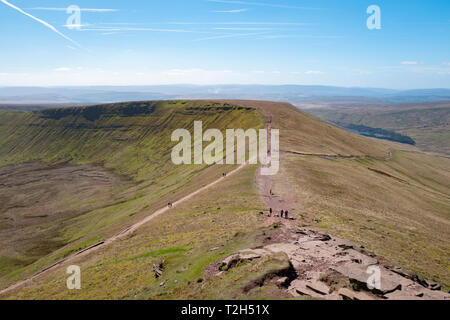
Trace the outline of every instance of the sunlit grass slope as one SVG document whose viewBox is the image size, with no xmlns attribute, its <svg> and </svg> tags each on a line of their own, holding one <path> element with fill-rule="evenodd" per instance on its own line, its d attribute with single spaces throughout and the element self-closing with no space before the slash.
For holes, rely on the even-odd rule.
<svg viewBox="0 0 450 320">
<path fill-rule="evenodd" d="M 240 274 L 244 279 L 235 283 L 227 283 L 207 293 L 199 295 L 205 282 L 204 271 L 207 266 L 218 259 L 255 244 L 257 236 L 264 232 L 261 226 L 266 218 L 258 213 L 264 208 L 254 187 L 253 180 L 257 166 L 249 166 L 237 174 L 229 177 L 218 184 L 184 203 L 140 228 L 131 236 L 113 243 L 99 252 L 95 252 L 70 262 L 81 266 L 83 278 L 83 288 L 78 291 L 68 291 L 65 285 L 66 273 L 63 267 L 48 274 L 20 290 L 11 292 L 7 297 L 31 299 L 41 298 L 46 299 L 137 299 L 198 298 L 232 298 L 239 288 L 257 275 L 249 273 Z M 164 267 L 163 277 L 157 279 L 153 271 L 153 265 L 163 263 Z"/>
<path fill-rule="evenodd" d="M 176 144 L 170 140 L 173 129 L 183 128 L 192 131 L 194 121 L 202 120 L 204 128 L 258 128 L 263 126 L 263 118 L 254 110 L 228 104 L 199 101 L 169 101 L 114 104 L 82 108 L 55 109 L 30 113 L 18 112 L 0 112 L 0 163 L 8 175 L 18 174 L 12 165 L 23 163 L 42 163 L 43 168 L 35 168 L 25 182 L 0 187 L 0 197 L 10 203 L 0 211 L 2 227 L 0 234 L 0 283 L 2 287 L 19 280 L 75 252 L 105 239 L 164 206 L 169 202 L 174 201 L 220 177 L 222 172 L 232 170 L 232 166 L 225 167 L 200 165 L 176 166 L 170 160 L 171 149 Z M 64 172 L 58 173 L 57 168 L 84 165 L 76 169 L 80 174 L 74 177 Z M 92 179 L 79 180 L 89 169 L 94 178 L 104 178 L 104 185 Z M 10 180 L 17 181 L 20 177 L 12 176 Z M 45 168 L 45 174 L 40 176 Z"/>
<path fill-rule="evenodd" d="M 256 112 L 228 104 L 201 102 L 166 101 L 162 102 L 136 102 L 78 108 L 52 109 L 29 113 L 0 111 L 0 166 L 36 160 L 52 164 L 70 162 L 79 164 L 96 163 L 111 169 L 116 173 L 126 175 L 137 181 L 166 177 L 168 172 L 175 170 L 170 161 L 170 150 L 176 144 L 169 141 L 173 130 L 180 128 L 192 130 L 194 120 L 202 120 L 205 128 L 247 128 L 260 124 L 260 118 Z"/>
<path fill-rule="evenodd" d="M 305 225 L 319 228 L 338 236 L 359 242 L 378 255 L 406 269 L 435 280 L 448 287 L 449 231 L 449 160 L 424 154 L 412 147 L 363 137 L 324 123 L 297 110 L 288 104 L 252 101 L 229 101 L 224 103 L 256 108 L 276 128 L 280 129 L 280 150 L 296 152 L 301 154 L 282 153 L 280 174 L 271 177 L 274 193 L 284 199 L 299 226 Z M 276 287 L 262 287 L 247 294 L 241 289 L 265 273 L 286 265 L 285 256 L 272 256 L 266 260 L 240 265 L 220 277 L 208 277 L 208 265 L 241 249 L 260 246 L 262 239 L 271 236 L 272 229 L 264 225 L 266 217 L 258 213 L 266 209 L 254 186 L 256 167 L 250 166 L 148 223 L 125 239 L 115 242 L 99 251 L 80 257 L 70 263 L 81 265 L 83 277 L 82 291 L 67 291 L 65 269 L 63 265 L 24 287 L 10 292 L 1 298 L 52 299 L 102 299 L 106 298 L 141 299 L 165 299 L 194 298 L 200 299 L 233 298 L 275 298 L 284 296 Z M 211 167 L 212 172 L 194 178 L 188 186 L 194 191 L 208 178 L 219 173 Z M 163 277 L 156 279 L 153 270 L 153 264 L 164 266 Z M 320 157 L 316 155 L 361 156 L 349 158 Z M 166 202 L 169 197 L 162 195 L 162 201 Z M 90 215 L 93 220 L 98 213 Z"/>
</svg>

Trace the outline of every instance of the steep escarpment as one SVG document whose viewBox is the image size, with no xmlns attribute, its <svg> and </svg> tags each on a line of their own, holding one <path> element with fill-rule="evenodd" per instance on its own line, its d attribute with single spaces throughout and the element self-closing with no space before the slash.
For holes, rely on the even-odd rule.
<svg viewBox="0 0 450 320">
<path fill-rule="evenodd" d="M 214 180 L 233 168 L 203 165 L 175 166 L 171 160 L 171 150 L 175 143 L 171 141 L 171 133 L 178 128 L 192 130 L 194 121 L 202 121 L 205 129 L 212 128 L 223 130 L 229 127 L 258 128 L 264 124 L 262 118 L 255 110 L 229 104 L 200 101 L 153 101 L 114 104 L 74 108 L 53 109 L 33 112 L 18 112 L 0 111 L 0 227 L 0 283 L 7 284 L 103 240 L 140 220 L 154 210 L 185 195 Z"/>
</svg>

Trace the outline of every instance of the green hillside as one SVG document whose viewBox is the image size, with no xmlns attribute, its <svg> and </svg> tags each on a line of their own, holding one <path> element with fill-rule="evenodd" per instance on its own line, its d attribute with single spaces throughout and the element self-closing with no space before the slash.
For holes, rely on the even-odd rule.
<svg viewBox="0 0 450 320">
<path fill-rule="evenodd" d="M 226 104 L 195 102 L 170 101 L 168 102 L 138 102 L 95 106 L 82 108 L 52 109 L 29 113 L 0 111 L 0 166 L 31 161 L 40 161 L 51 164 L 65 163 L 69 162 L 80 164 L 95 163 L 112 170 L 117 174 L 126 175 L 136 181 L 155 179 L 159 176 L 166 177 L 170 171 L 184 168 L 171 166 L 170 151 L 175 144 L 170 141 L 171 134 L 176 128 L 192 129 L 194 120 L 202 120 L 204 129 L 211 128 L 224 129 L 228 127 L 245 128 L 261 125 L 261 120 L 255 111 Z"/>
<path fill-rule="evenodd" d="M 361 136 L 320 121 L 287 104 L 256 101 L 220 101 L 213 104 L 205 102 L 161 103 L 160 116 L 175 114 L 171 120 L 152 119 L 160 124 L 178 127 L 178 121 L 188 124 L 199 117 L 207 119 L 212 127 L 216 120 L 222 127 L 255 127 L 270 123 L 273 128 L 280 128 L 280 173 L 267 179 L 276 196 L 295 219 L 291 226 L 313 228 L 359 243 L 376 255 L 422 277 L 435 280 L 448 289 L 450 282 L 448 275 L 449 237 L 449 159 L 427 155 L 411 146 Z M 83 277 L 83 290 L 70 291 L 65 287 L 67 262 L 29 283 L 5 294 L 1 298 L 16 299 L 243 299 L 290 298 L 284 289 L 264 279 L 285 274 L 291 264 L 284 254 L 273 255 L 240 264 L 218 276 L 220 260 L 243 249 L 258 248 L 272 241 L 283 241 L 285 229 L 267 218 L 266 194 L 262 194 L 256 178 L 258 166 L 248 166 L 152 220 L 125 237 L 95 251 L 74 258 L 70 263 L 81 266 Z M 102 178 L 98 188 L 124 200 L 109 206 L 99 206 L 84 214 L 68 219 L 69 225 L 62 229 L 66 237 L 63 246 L 22 269 L 3 274 L 0 284 L 3 288 L 50 265 L 59 259 L 122 230 L 175 200 L 220 177 L 224 168 L 215 166 L 207 167 L 184 166 L 161 172 L 166 166 L 156 167 L 128 157 L 128 144 L 127 151 L 117 148 L 107 156 L 87 147 L 77 160 L 70 160 L 70 166 L 85 166 L 92 157 L 98 166 L 83 167 L 82 172 L 93 170 Z M 92 201 L 98 201 L 100 195 L 75 178 L 72 188 L 80 190 Z M 98 119 L 87 120 L 78 108 L 75 116 L 83 126 L 107 119 L 109 127 L 116 116 L 103 116 Z M 133 132 L 135 123 L 154 116 L 157 110 L 145 115 L 120 116 L 121 122 L 129 122 Z M 26 116 L 40 121 L 60 123 L 66 118 L 51 119 L 54 115 L 35 114 Z M 13 147 L 4 158 L 7 164 L 21 155 Z M 40 152 L 37 147 L 34 151 L 48 163 L 54 163 L 52 153 Z M 93 133 L 87 129 L 71 128 L 66 130 L 86 130 L 87 135 L 106 130 L 103 126 Z M 128 161 L 143 169 L 132 172 L 127 165 Z M 161 277 L 156 276 L 153 266 L 161 266 L 163 273 Z M 162 175 L 155 181 L 152 168 Z M 83 145 L 77 144 L 71 151 L 76 153 Z M 149 147 L 147 157 L 155 157 Z M 109 160 L 117 154 L 122 155 L 114 161 Z M 25 215 L 22 208 L 14 212 Z M 44 167 L 39 172 L 47 175 Z M 126 135 L 118 129 L 117 134 Z M 47 227 L 56 225 L 49 222 Z"/>
<path fill-rule="evenodd" d="M 18 112 L 0 111 L 0 175 L 2 179 L 0 186 L 0 266 L 1 286 L 23 277 L 77 251 L 96 243 L 138 221 L 151 212 L 217 178 L 225 171 L 231 170 L 233 166 L 220 167 L 200 165 L 175 166 L 170 159 L 171 151 L 176 142 L 171 142 L 172 131 L 179 128 L 192 130 L 194 121 L 202 119 L 204 128 L 257 128 L 263 125 L 263 118 L 254 110 L 223 103 L 168 101 L 158 102 L 124 103 L 80 108 L 55 109 L 32 112 Z"/>
</svg>

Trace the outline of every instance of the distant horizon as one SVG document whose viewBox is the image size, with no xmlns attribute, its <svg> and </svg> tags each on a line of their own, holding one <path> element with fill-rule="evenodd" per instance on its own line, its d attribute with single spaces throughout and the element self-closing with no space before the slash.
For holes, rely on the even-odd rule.
<svg viewBox="0 0 450 320">
<path fill-rule="evenodd" d="M 316 85 L 274 85 L 236 84 L 214 85 L 180 84 L 176 85 L 158 84 L 160 85 L 134 85 L 110 86 L 106 85 L 84 86 L 0 86 L 0 103 L 20 104 L 65 103 L 79 103 L 83 104 L 100 103 L 109 103 L 130 101 L 168 100 L 191 99 L 196 100 L 223 99 L 258 100 L 295 102 L 320 98 L 341 100 L 348 98 L 353 100 L 358 99 L 366 101 L 391 102 L 395 103 L 408 102 L 433 102 L 450 100 L 450 89 L 444 88 L 423 88 L 406 90 L 368 87 L 347 87 Z"/>
<path fill-rule="evenodd" d="M 247 84 L 243 83 L 228 83 L 206 84 L 182 83 L 167 84 L 163 83 L 161 84 L 143 84 L 135 85 L 131 84 L 127 85 L 103 84 L 87 85 L 0 85 L 0 88 L 80 88 L 103 87 L 150 87 L 163 86 L 167 87 L 186 86 L 198 87 L 221 86 L 245 86 L 286 87 L 290 86 L 309 87 L 325 87 L 336 88 L 359 89 L 374 89 L 398 91 L 432 90 L 450 90 L 450 87 L 414 87 L 405 89 L 403 88 L 359 86 L 341 86 L 337 85 L 315 84 L 296 84 L 292 83 L 280 84 L 271 84 L 251 83 Z"/>
</svg>

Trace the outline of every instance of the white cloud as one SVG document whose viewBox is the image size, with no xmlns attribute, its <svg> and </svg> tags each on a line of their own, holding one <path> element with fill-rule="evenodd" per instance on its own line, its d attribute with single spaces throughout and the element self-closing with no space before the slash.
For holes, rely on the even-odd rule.
<svg viewBox="0 0 450 320">
<path fill-rule="evenodd" d="M 59 72 L 66 72 L 71 71 L 71 68 L 65 67 L 61 67 L 54 69 L 54 71 Z"/>
<path fill-rule="evenodd" d="M 221 3 L 228 4 L 232 4 L 249 5 L 254 6 L 271 7 L 275 8 L 294 9 L 314 10 L 318 10 L 320 8 L 304 7 L 294 6 L 275 4 L 271 3 L 255 2 L 244 1 L 228 0 L 206 0 L 209 2 Z"/>
<path fill-rule="evenodd" d="M 213 12 L 220 13 L 240 13 L 248 11 L 248 9 L 238 9 L 234 10 L 217 10 Z"/>
<path fill-rule="evenodd" d="M 80 8 L 80 11 L 87 12 L 115 12 L 120 11 L 117 9 L 110 9 L 92 8 Z M 58 8 L 40 7 L 36 7 L 34 8 L 27 8 L 30 10 L 35 10 L 54 11 L 67 11 L 67 8 Z"/>
<path fill-rule="evenodd" d="M 29 74 L 17 73 L 10 73 L 6 76 L 0 75 L 0 86 L 32 86 L 38 84 L 42 86 L 53 86 L 57 85 L 76 86 L 103 85 L 136 85 L 189 84 L 199 85 L 224 84 L 264 84 L 269 85 L 286 83 L 286 78 L 274 73 L 272 69 L 264 71 L 256 69 L 244 70 L 231 70 L 227 68 L 211 69 L 204 69 L 199 67 L 163 69 L 156 70 L 124 69 L 103 69 L 84 67 L 81 69 L 76 66 L 62 66 L 63 70 L 71 69 L 68 71 L 63 71 L 57 72 L 51 69 L 51 72 L 42 72 Z M 285 73 L 294 82 L 298 81 L 304 72 L 296 76 Z M 321 76 L 309 76 L 303 75 L 304 78 L 313 77 L 320 80 Z M 137 76 L 138 73 L 144 73 L 144 75 Z"/>
<path fill-rule="evenodd" d="M 231 38 L 242 37 L 257 36 L 266 33 L 247 33 L 243 34 L 242 33 L 238 34 L 228 34 L 224 35 L 214 36 L 203 38 L 197 39 L 193 41 L 202 41 L 220 39 Z"/>
<path fill-rule="evenodd" d="M 259 38 L 266 39 L 277 39 L 290 38 L 295 36 L 283 35 L 264 35 Z"/>
<path fill-rule="evenodd" d="M 79 28 L 90 26 L 89 24 L 66 24 L 61 26 L 71 29 L 81 29 Z"/>
<path fill-rule="evenodd" d="M 160 83 L 187 83 L 200 84 L 223 83 L 232 83 L 240 80 L 236 80 L 242 78 L 242 74 L 233 72 L 232 70 L 207 70 L 199 68 L 194 68 L 190 69 L 172 69 L 167 71 L 163 71 L 158 75 L 153 74 L 153 77 L 158 77 Z"/>
<path fill-rule="evenodd" d="M 400 63 L 403 65 L 416 65 L 419 63 L 416 61 L 404 61 Z"/>
<path fill-rule="evenodd" d="M 65 35 L 59 31 L 53 26 L 45 21 L 38 18 L 24 11 L 18 7 L 12 4 L 5 0 L 0 0 L 0 2 L 1 2 L 10 7 L 29 17 L 34 20 L 42 24 L 56 33 L 65 39 L 71 42 L 76 45 L 76 46 L 81 47 L 79 44 L 69 37 Z"/>
<path fill-rule="evenodd" d="M 314 70 L 308 70 L 310 71 L 306 71 L 305 74 L 310 75 L 320 75 L 324 73 L 322 71 Z"/>
<path fill-rule="evenodd" d="M 217 27 L 213 29 L 215 30 L 219 30 L 232 31 L 269 31 L 274 29 L 272 28 L 262 28 L 258 27 L 254 28 L 242 27 Z"/>
<path fill-rule="evenodd" d="M 230 70 L 206 70 L 198 68 L 193 68 L 191 69 L 173 69 L 166 71 L 162 72 L 163 75 L 172 77 L 187 76 L 203 76 L 213 74 L 219 74 L 232 73 L 232 71 Z"/>
<path fill-rule="evenodd" d="M 304 26 L 311 25 L 310 23 L 292 22 L 253 22 L 249 21 L 251 22 L 169 22 L 164 24 L 175 25 L 265 25 L 284 26 Z"/>
<path fill-rule="evenodd" d="M 88 28 L 81 28 L 80 31 L 94 31 L 106 33 L 111 34 L 115 32 L 128 31 L 140 31 L 159 32 L 180 33 L 187 33 L 206 34 L 204 33 L 210 34 L 210 32 L 205 32 L 195 31 L 184 29 L 172 29 L 150 28 L 145 28 L 123 27 L 90 27 Z M 70 27 L 70 24 L 69 26 L 66 27 Z"/>
</svg>

